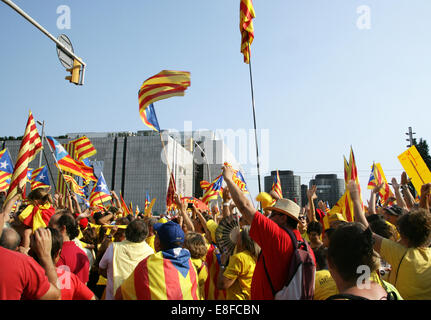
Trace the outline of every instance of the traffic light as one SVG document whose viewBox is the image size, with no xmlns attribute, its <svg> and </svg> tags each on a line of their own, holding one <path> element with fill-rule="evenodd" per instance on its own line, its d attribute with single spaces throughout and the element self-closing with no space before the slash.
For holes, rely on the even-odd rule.
<svg viewBox="0 0 431 320">
<path fill-rule="evenodd" d="M 70 80 L 68 81 L 76 84 L 76 85 L 80 84 L 80 80 L 81 64 L 78 60 L 74 59 L 73 66 L 72 68 L 67 69 L 65 70 L 71 73 L 71 75 L 64 78 L 67 80 Z"/>
</svg>

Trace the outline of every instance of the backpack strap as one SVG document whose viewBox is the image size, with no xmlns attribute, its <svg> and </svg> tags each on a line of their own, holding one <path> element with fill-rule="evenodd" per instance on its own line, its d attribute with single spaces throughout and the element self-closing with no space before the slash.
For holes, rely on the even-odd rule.
<svg viewBox="0 0 431 320">
<path fill-rule="evenodd" d="M 276 293 L 276 292 L 274 288 L 268 272 L 266 266 L 264 257 L 262 253 L 262 251 L 260 254 L 262 258 L 264 270 L 271 288 L 273 295 L 274 297 Z"/>
</svg>

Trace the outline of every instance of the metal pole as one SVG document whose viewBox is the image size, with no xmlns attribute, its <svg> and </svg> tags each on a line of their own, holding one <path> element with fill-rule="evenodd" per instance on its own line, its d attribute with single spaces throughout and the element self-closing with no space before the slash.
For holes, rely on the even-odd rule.
<svg viewBox="0 0 431 320">
<path fill-rule="evenodd" d="M 42 135 L 41 139 L 42 147 L 43 149 L 44 139 L 44 130 L 45 122 L 43 121 L 42 123 L 39 121 L 36 122 L 40 125 L 42 125 Z M 42 160 L 43 152 L 41 152 L 39 159 L 39 169 L 42 165 Z"/>
<path fill-rule="evenodd" d="M 205 152 L 203 150 L 200 146 L 195 140 L 194 142 L 197 147 L 198 145 L 198 147 L 204 155 L 206 161 L 208 172 L 209 182 L 213 182 L 212 181 L 210 170 L 208 159 Z"/>
<path fill-rule="evenodd" d="M 61 48 L 69 57 L 73 58 L 82 64 L 83 68 L 82 69 L 82 85 L 84 82 L 84 72 L 86 64 L 85 63 L 82 59 L 77 56 L 66 47 L 60 42 L 44 28 L 19 7 L 16 4 L 9 0 L 0 0 L 2 1 L 13 9 L 19 14 L 31 23 L 49 38 L 57 44 L 57 46 Z"/>
<path fill-rule="evenodd" d="M 249 61 L 249 70 L 250 76 L 251 92 L 252 98 L 253 118 L 254 122 L 255 138 L 256 150 L 257 162 L 258 180 L 259 194 L 261 191 L 260 173 L 259 156 L 258 148 L 257 133 L 256 125 L 255 106 L 254 97 L 253 82 L 252 78 L 251 61 L 251 54 L 250 52 Z"/>
</svg>

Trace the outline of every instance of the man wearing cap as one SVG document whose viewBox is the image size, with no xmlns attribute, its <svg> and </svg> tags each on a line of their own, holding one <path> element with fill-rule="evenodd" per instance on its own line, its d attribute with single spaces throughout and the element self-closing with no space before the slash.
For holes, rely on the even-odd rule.
<svg viewBox="0 0 431 320">
<path fill-rule="evenodd" d="M 140 262 L 132 273 L 123 283 L 116 292 L 115 299 L 120 300 L 199 300 L 200 298 L 197 273 L 191 261 L 191 257 L 190 252 L 182 247 L 184 240 L 184 233 L 180 225 L 172 221 L 164 223 L 156 223 L 153 227 L 156 233 L 154 244 L 157 253 L 149 256 Z"/>
<path fill-rule="evenodd" d="M 236 185 L 233 181 L 233 172 L 232 168 L 224 166 L 223 171 L 224 180 L 229 188 L 233 200 L 247 222 L 251 225 L 250 236 L 262 249 L 261 254 L 258 259 L 253 276 L 251 288 L 251 300 L 267 300 L 274 299 L 273 291 L 276 292 L 282 289 L 286 282 L 290 263 L 294 250 L 290 235 L 282 228 L 287 228 L 292 230 L 298 241 L 303 241 L 300 233 L 297 227 L 299 222 L 300 208 L 295 202 L 287 199 L 278 199 L 274 206 L 270 207 L 271 212 L 267 218 L 255 209 L 253 205 Z"/>
</svg>

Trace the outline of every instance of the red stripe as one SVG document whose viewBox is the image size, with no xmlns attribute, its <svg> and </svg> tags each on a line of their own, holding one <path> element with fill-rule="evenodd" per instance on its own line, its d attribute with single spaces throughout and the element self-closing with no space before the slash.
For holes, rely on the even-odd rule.
<svg viewBox="0 0 431 320">
<path fill-rule="evenodd" d="M 197 275 L 193 266 L 191 260 L 189 260 L 189 268 L 190 280 L 192 284 L 191 290 L 191 294 L 194 300 L 199 300 L 198 296 L 197 295 L 197 283 L 198 285 Z"/>
<path fill-rule="evenodd" d="M 138 96 L 139 97 L 143 96 L 143 95 L 152 90 L 158 89 L 164 91 L 168 90 L 171 88 L 176 89 L 180 88 L 184 88 L 190 85 L 190 82 L 188 82 L 184 84 L 180 83 L 164 83 L 158 84 L 144 85 L 140 90 Z"/>
<path fill-rule="evenodd" d="M 151 300 L 151 292 L 149 287 L 148 264 L 148 258 L 146 258 L 138 264 L 133 273 L 134 275 L 134 281 L 136 296 L 138 300 Z"/>
<path fill-rule="evenodd" d="M 185 88 L 180 88 L 182 89 L 176 89 L 168 90 L 156 93 L 157 94 L 150 95 L 144 98 L 139 104 L 140 104 L 140 108 L 146 105 L 147 102 L 152 100 L 153 99 L 166 95 L 168 95 L 178 93 L 183 93 L 185 90 Z"/>
<path fill-rule="evenodd" d="M 166 290 L 167 300 L 183 300 L 183 295 L 181 290 L 181 286 L 179 278 L 179 273 L 175 267 L 169 259 L 163 259 L 163 263 L 165 279 L 165 286 Z"/>
</svg>

